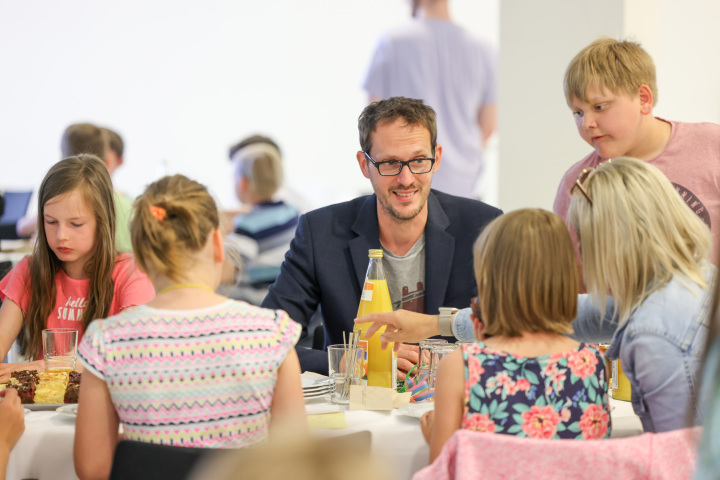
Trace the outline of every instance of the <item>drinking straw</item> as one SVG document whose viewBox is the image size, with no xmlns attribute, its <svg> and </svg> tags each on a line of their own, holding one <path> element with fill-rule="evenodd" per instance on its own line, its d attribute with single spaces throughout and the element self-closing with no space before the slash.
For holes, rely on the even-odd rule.
<svg viewBox="0 0 720 480">
<path fill-rule="evenodd" d="M 355 361 L 357 354 L 357 349 L 359 341 L 360 332 L 355 333 L 350 331 L 349 336 L 349 343 L 345 344 L 346 366 L 346 376 L 344 384 L 344 390 L 342 394 L 343 399 L 348 397 L 352 376 L 354 375 Z M 345 340 L 345 332 L 343 332 L 344 342 Z"/>
</svg>

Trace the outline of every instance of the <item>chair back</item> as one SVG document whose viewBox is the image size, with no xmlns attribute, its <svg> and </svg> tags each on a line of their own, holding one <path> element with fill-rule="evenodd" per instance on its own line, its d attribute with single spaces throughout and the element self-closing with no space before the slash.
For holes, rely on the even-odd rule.
<svg viewBox="0 0 720 480">
<path fill-rule="evenodd" d="M 110 476 L 110 480 L 183 480 L 189 477 L 196 463 L 202 458 L 213 453 L 209 449 L 180 447 L 124 440 L 118 443 L 115 452 Z"/>
<path fill-rule="evenodd" d="M 647 433 L 632 437 L 597 440 L 559 440 L 531 439 L 508 435 L 464 430 L 458 430 L 445 445 L 441 453 L 432 464 L 416 473 L 412 480 L 489 479 L 519 480 L 531 478 L 535 480 L 568 480 L 582 478 L 594 478 L 676 480 L 693 478 L 697 460 L 697 447 L 701 433 L 701 426 L 661 433 Z"/>
<path fill-rule="evenodd" d="M 4 194 L 4 210 L 0 216 L 0 239 L 4 239 L 9 240 L 18 238 L 16 231 L 16 224 L 19 219 L 26 215 L 29 203 L 32 196 L 32 191 L 6 191 Z"/>
</svg>

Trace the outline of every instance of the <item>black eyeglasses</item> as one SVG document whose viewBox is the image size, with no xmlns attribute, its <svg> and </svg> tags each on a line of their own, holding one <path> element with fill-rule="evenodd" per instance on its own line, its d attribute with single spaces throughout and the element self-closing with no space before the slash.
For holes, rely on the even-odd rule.
<svg viewBox="0 0 720 480">
<path fill-rule="evenodd" d="M 399 175 L 401 172 L 403 167 L 407 166 L 411 173 L 416 174 L 423 174 L 431 171 L 435 162 L 435 158 L 419 158 L 407 161 L 393 160 L 378 162 L 374 161 L 367 152 L 363 152 L 367 159 L 377 168 L 378 172 L 381 176 L 392 176 Z"/>
</svg>

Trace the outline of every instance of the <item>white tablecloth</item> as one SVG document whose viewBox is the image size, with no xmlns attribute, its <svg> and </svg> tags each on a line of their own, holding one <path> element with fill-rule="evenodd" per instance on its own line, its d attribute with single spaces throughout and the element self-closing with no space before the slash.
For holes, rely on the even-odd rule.
<svg viewBox="0 0 720 480">
<path fill-rule="evenodd" d="M 75 427 L 74 418 L 51 411 L 34 411 L 26 414 L 26 430 L 11 453 L 7 474 L 8 480 L 34 479 L 43 480 L 75 480 L 72 453 Z M 414 473 L 427 465 L 429 449 L 422 436 L 419 424 L 419 419 L 402 415 L 396 410 L 391 412 L 349 411 L 345 406 L 341 407 L 348 425 L 348 429 L 317 431 L 317 435 L 341 435 L 359 431 L 370 431 L 372 436 L 372 450 L 376 457 L 391 469 L 391 478 L 410 479 Z M 634 415 L 630 402 L 612 401 L 613 438 L 642 434 L 642 428 L 638 417 Z M 308 404 L 329 404 L 329 396 L 308 400 Z"/>
</svg>

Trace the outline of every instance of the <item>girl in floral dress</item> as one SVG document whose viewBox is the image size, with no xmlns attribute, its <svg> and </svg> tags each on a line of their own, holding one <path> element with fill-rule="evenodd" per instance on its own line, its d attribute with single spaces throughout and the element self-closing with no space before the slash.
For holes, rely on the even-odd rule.
<svg viewBox="0 0 720 480">
<path fill-rule="evenodd" d="M 442 361 L 437 372 L 434 421 L 431 414 L 422 418 L 423 432 L 430 445 L 430 463 L 436 458 L 446 441 L 460 428 L 534 438 L 596 439 L 609 437 L 611 428 L 603 354 L 597 346 L 578 342 L 565 335 L 572 332 L 571 324 L 577 313 L 578 276 L 573 247 L 566 225 L 553 213 L 536 209 L 516 210 L 497 218 L 483 231 L 474 248 L 475 272 L 479 295 L 473 305 L 475 332 L 479 342 L 465 345 Z"/>
</svg>

